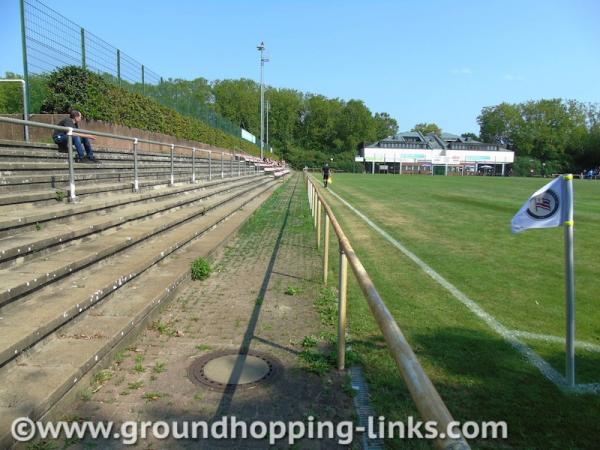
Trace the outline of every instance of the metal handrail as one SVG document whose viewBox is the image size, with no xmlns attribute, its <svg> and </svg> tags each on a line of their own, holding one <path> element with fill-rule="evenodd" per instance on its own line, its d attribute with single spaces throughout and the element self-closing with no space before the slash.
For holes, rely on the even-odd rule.
<svg viewBox="0 0 600 450">
<path fill-rule="evenodd" d="M 230 168 L 230 176 L 233 177 L 233 161 L 237 156 L 238 162 L 238 176 L 241 176 L 241 161 L 244 160 L 245 170 L 245 174 L 248 174 L 248 165 L 249 159 L 244 155 L 233 153 L 233 156 L 227 152 L 205 149 L 184 145 L 157 141 L 129 136 L 125 136 L 104 132 L 62 126 L 0 116 L 0 122 L 28 126 L 35 126 L 41 128 L 63 131 L 67 134 L 67 138 L 69 173 L 69 202 L 76 202 L 74 167 L 73 159 L 72 136 L 79 134 L 86 134 L 100 137 L 104 137 L 132 142 L 134 179 L 133 184 L 133 188 L 134 192 L 139 192 L 138 161 L 138 156 L 137 147 L 139 143 L 144 143 L 161 146 L 170 146 L 170 177 L 169 184 L 174 185 L 174 149 L 178 148 L 192 151 L 192 170 L 191 183 L 196 184 L 195 161 L 195 157 L 196 149 L 208 153 L 209 169 L 208 179 L 212 181 L 212 152 L 221 153 L 221 178 L 224 178 L 223 163 L 224 155 L 227 153 L 231 161 Z"/>
<path fill-rule="evenodd" d="M 23 120 L 29 120 L 28 108 L 27 93 L 27 84 L 25 80 L 21 79 L 0 79 L 0 82 L 17 82 L 21 83 L 22 87 L 22 91 L 23 113 Z M 26 142 L 29 142 L 29 129 L 27 125 L 24 128 L 24 137 Z"/>
<path fill-rule="evenodd" d="M 438 430 L 438 438 L 435 442 L 437 448 L 445 450 L 466 450 L 470 447 L 456 426 L 457 425 L 436 389 L 422 367 L 408 342 L 379 294 L 367 272 L 352 247 L 331 209 L 309 175 L 304 171 L 307 182 L 309 203 L 317 233 L 317 246 L 320 246 L 321 237 L 322 209 L 325 213 L 324 245 L 323 264 L 323 280 L 327 283 L 329 248 L 329 228 L 330 222 L 339 241 L 340 263 L 338 286 L 339 290 L 338 327 L 338 369 L 343 370 L 345 365 L 346 300 L 347 290 L 347 267 L 349 263 L 366 300 L 400 372 L 420 413 L 425 420 L 435 422 Z M 454 427 L 453 436 L 447 436 L 448 431 Z"/>
</svg>

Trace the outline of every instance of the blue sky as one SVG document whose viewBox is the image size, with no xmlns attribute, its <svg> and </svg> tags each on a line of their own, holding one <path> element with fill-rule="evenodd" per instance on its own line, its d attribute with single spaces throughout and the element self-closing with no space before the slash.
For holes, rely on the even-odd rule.
<svg viewBox="0 0 600 450">
<path fill-rule="evenodd" d="M 222 79 L 243 77 L 259 80 L 259 54 L 255 46 L 261 41 L 265 42 L 270 60 L 266 65 L 265 78 L 267 84 L 346 99 L 362 99 L 373 112 L 387 112 L 397 119 L 401 130 L 411 128 L 416 122 L 435 122 L 448 132 L 478 131 L 476 117 L 484 106 L 543 98 L 571 98 L 586 102 L 600 102 L 600 0 L 551 1 L 506 0 L 356 1 L 297 0 L 217 1 L 173 0 L 169 2 L 153 0 L 114 0 L 92 1 L 42 0 L 45 4 L 112 44 L 164 77 Z M 0 71 L 22 72 L 18 0 L 0 0 Z"/>
</svg>

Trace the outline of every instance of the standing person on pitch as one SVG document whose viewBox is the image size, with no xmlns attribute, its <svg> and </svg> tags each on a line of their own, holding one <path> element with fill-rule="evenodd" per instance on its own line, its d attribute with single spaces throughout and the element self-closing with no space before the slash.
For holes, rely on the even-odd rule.
<svg viewBox="0 0 600 450">
<path fill-rule="evenodd" d="M 327 162 L 325 164 L 322 168 L 324 187 L 325 188 L 327 188 L 328 182 L 328 180 L 330 176 L 330 168 Z"/>
</svg>

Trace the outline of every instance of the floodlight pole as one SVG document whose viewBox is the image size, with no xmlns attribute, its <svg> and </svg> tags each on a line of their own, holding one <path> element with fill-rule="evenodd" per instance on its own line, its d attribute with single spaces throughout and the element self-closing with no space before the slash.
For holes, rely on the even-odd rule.
<svg viewBox="0 0 600 450">
<path fill-rule="evenodd" d="M 261 161 L 264 156 L 264 63 L 270 61 L 264 57 L 265 46 L 263 41 L 257 48 L 260 52 L 261 69 L 260 74 L 260 91 L 261 99 L 260 122 L 260 152 Z"/>
<path fill-rule="evenodd" d="M 266 144 L 267 152 L 272 152 L 269 145 L 269 118 L 270 104 L 269 100 L 266 100 Z"/>
</svg>

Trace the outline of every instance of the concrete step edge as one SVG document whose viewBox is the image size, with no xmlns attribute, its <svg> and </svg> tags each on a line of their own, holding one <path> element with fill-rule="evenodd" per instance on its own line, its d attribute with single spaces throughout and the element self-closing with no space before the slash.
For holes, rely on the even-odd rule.
<svg viewBox="0 0 600 450">
<path fill-rule="evenodd" d="M 268 179 L 256 184 L 251 182 L 244 186 L 230 190 L 235 192 L 231 195 L 227 191 L 222 194 L 223 199 L 218 198 L 221 194 L 217 194 L 215 200 L 202 208 L 188 213 L 174 219 L 168 215 L 150 230 L 144 232 L 134 238 L 125 236 L 115 244 L 104 248 L 98 252 L 89 252 L 75 261 L 71 260 L 67 263 L 62 262 L 58 268 L 49 271 L 44 275 L 37 275 L 32 273 L 30 278 L 10 287 L 6 284 L 0 294 L 0 307 L 16 300 L 62 278 L 125 250 L 132 248 L 155 236 L 169 231 L 197 217 L 205 214 L 225 204 L 239 196 L 263 184 L 268 183 Z M 53 255 L 59 258 L 69 252 L 69 247 Z M 129 234 L 129 228 L 122 230 L 123 235 Z M 20 273 L 20 265 L 14 270 Z M 91 246 L 98 243 L 94 241 Z"/>
<path fill-rule="evenodd" d="M 22 258 L 50 247 L 57 245 L 63 245 L 71 240 L 82 238 L 123 224 L 181 207 L 192 206 L 192 204 L 255 182 L 253 179 L 244 179 L 236 183 L 211 186 L 207 189 L 200 188 L 183 192 L 191 198 L 177 199 L 178 195 L 162 197 L 152 203 L 152 207 L 148 210 L 127 215 L 122 212 L 115 214 L 117 217 L 105 220 L 110 213 L 99 216 L 100 220 L 93 224 L 79 229 L 54 234 L 37 240 L 33 240 L 8 248 L 0 249 L 0 264 L 4 264 L 8 261 L 17 258 Z M 137 206 L 145 203 L 138 203 L 132 206 Z"/>
<path fill-rule="evenodd" d="M 246 176 L 213 180 L 201 185 L 192 185 L 170 189 L 166 192 L 162 190 L 150 191 L 146 191 L 136 194 L 132 194 L 108 201 L 93 202 L 76 204 L 70 204 L 63 209 L 50 212 L 39 213 L 18 217 L 14 217 L 8 220 L 0 220 L 0 231 L 13 228 L 18 228 L 27 225 L 33 225 L 61 218 L 114 207 L 161 197 L 165 195 L 173 195 L 185 191 L 213 185 L 251 177 L 257 177 L 255 174 Z"/>
<path fill-rule="evenodd" d="M 106 290 L 86 305 L 87 300 L 83 300 L 71 310 L 72 315 L 65 312 L 67 316 L 57 318 L 46 326 L 29 335 L 29 348 L 40 343 L 45 339 L 61 330 L 70 324 L 75 323 L 73 319 L 81 320 L 89 317 L 86 313 L 90 307 L 101 307 L 111 300 L 113 295 L 120 292 L 119 289 L 126 289 L 129 281 L 143 275 L 160 261 L 177 252 L 185 249 L 187 245 L 210 232 L 214 228 L 227 220 L 234 214 L 254 200 L 273 188 L 276 184 L 272 182 L 252 193 L 246 198 L 240 199 L 228 209 L 224 211 L 200 229 L 189 235 L 176 244 L 149 259 L 140 267 L 139 271 L 132 272 L 116 281 L 114 286 L 107 286 Z M 17 364 L 14 355 L 8 360 L 4 360 L 4 366 L 0 368 L 0 378 L 2 378 L 6 371 L 14 370 L 22 364 L 22 359 Z M 175 285 L 168 285 L 163 292 L 168 295 L 172 291 Z M 182 275 L 189 278 L 189 266 Z M 147 304 L 151 309 L 156 306 L 153 301 Z M 133 326 L 136 320 L 133 320 L 127 327 Z M 21 355 L 19 358 L 28 358 L 28 355 Z"/>
</svg>

